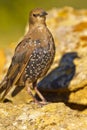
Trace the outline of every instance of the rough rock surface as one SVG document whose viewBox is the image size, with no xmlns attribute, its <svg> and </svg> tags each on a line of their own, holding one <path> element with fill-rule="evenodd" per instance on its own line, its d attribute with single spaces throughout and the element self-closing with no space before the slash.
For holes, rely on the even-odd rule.
<svg viewBox="0 0 87 130">
<path fill-rule="evenodd" d="M 77 10 L 70 7 L 64 7 L 66 8 L 58 9 L 53 9 L 49 11 L 49 15 L 47 21 L 48 26 L 53 34 L 54 36 L 55 41 L 56 45 L 56 54 L 54 62 L 46 77 L 41 81 L 37 84 L 39 89 L 47 99 L 50 103 L 44 106 L 40 106 L 36 104 L 32 103 L 32 99 L 31 98 L 24 89 L 20 92 L 18 94 L 14 93 L 19 91 L 17 90 L 11 95 L 12 90 L 8 95 L 5 100 L 5 103 L 0 103 L 0 130 L 86 130 L 87 128 L 87 10 Z M 8 65 L 9 54 L 8 53 L 7 58 L 7 62 L 4 73 L 6 72 L 6 68 Z M 4 60 L 3 63 L 5 62 Z M 1 74 L 0 77 L 1 79 Z"/>
<path fill-rule="evenodd" d="M 87 115 L 82 112 L 77 112 L 77 111 L 70 108 L 65 105 L 63 104 L 65 103 L 52 103 L 42 107 L 39 106 L 31 103 L 29 104 L 23 104 L 15 105 L 8 103 L 10 104 L 1 104 L 0 109 L 0 130 L 86 130 L 87 126 Z M 87 110 L 85 111 L 86 113 L 87 111 Z"/>
</svg>

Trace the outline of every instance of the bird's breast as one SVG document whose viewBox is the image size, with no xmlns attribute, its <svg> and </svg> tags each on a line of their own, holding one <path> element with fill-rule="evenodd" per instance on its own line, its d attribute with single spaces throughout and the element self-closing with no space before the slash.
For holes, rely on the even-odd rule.
<svg viewBox="0 0 87 130">
<path fill-rule="evenodd" d="M 30 59 L 26 67 L 25 72 L 25 77 L 30 79 L 32 82 L 32 80 L 36 80 L 41 77 L 45 75 L 45 74 L 49 68 L 51 64 L 51 62 L 53 59 L 53 55 L 52 55 L 50 50 L 47 48 L 40 47 L 40 48 L 35 49 L 30 57 Z"/>
</svg>

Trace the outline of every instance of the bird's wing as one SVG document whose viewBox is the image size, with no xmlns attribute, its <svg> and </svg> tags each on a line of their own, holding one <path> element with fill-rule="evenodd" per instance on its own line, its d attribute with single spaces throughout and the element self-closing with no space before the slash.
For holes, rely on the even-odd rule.
<svg viewBox="0 0 87 130">
<path fill-rule="evenodd" d="M 14 56 L 13 56 L 11 64 L 8 70 L 7 75 L 6 76 L 8 81 L 10 79 L 12 81 L 12 85 L 16 83 L 22 74 L 29 60 L 30 56 L 33 51 L 35 47 L 34 44 L 32 44 L 33 41 L 32 40 L 28 38 L 29 39 L 25 39 L 21 41 L 18 45 L 15 50 Z"/>
<path fill-rule="evenodd" d="M 0 100 L 1 101 L 3 101 L 4 98 L 7 94 L 12 86 L 15 85 L 21 76 L 25 69 L 25 67 L 26 67 L 33 52 L 35 48 L 36 48 L 38 47 L 39 43 L 37 46 L 37 47 L 35 46 L 36 45 L 32 43 L 35 41 L 29 38 L 25 38 L 25 39 L 21 41 L 18 45 L 15 50 L 14 56 L 13 56 L 11 64 L 9 68 L 6 76 L 2 82 L 1 81 L 0 88 L 0 95 L 4 90 L 4 92 Z"/>
</svg>

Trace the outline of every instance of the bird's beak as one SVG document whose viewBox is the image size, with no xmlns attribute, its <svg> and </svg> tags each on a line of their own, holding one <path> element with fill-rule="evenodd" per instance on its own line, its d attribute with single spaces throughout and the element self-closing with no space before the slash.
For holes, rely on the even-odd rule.
<svg viewBox="0 0 87 130">
<path fill-rule="evenodd" d="M 43 12 L 39 15 L 42 17 L 48 15 L 48 13 L 44 11 L 45 12 Z"/>
</svg>

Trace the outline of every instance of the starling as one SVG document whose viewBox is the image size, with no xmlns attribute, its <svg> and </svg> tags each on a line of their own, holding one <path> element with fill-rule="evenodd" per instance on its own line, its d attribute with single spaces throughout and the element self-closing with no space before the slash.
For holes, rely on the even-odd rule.
<svg viewBox="0 0 87 130">
<path fill-rule="evenodd" d="M 28 92 L 33 98 L 35 102 L 38 102 L 34 95 L 33 95 L 30 86 L 29 88 L 29 83 L 32 83 L 32 87 L 40 98 L 43 103 L 47 102 L 46 101 L 46 100 L 37 88 L 37 80 L 42 77 L 45 76 L 53 61 L 55 53 L 55 48 L 53 36 L 49 30 L 46 25 L 46 18 L 47 12 L 40 8 L 38 8 L 31 11 L 29 17 L 29 29 L 27 33 L 24 37 L 22 41 L 18 44 L 15 50 L 10 67 L 9 67 L 6 75 L 3 81 L 1 82 L 0 87 L 0 93 L 4 92 L 3 93 L 1 99 L 1 101 L 3 101 L 5 97 L 14 84 L 15 85 L 19 87 L 21 86 L 25 86 L 26 87 Z"/>
</svg>

